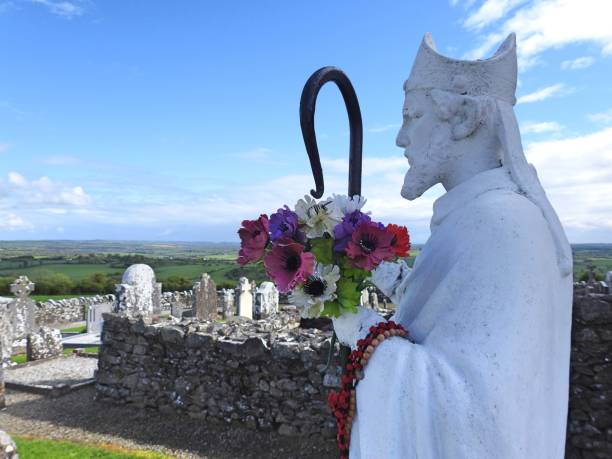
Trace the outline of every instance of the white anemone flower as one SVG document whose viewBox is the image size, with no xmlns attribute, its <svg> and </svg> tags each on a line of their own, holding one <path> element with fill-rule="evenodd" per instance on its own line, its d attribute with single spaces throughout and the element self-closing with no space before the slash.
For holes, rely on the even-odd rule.
<svg viewBox="0 0 612 459">
<path fill-rule="evenodd" d="M 337 283 L 340 278 L 340 271 L 338 266 L 317 264 L 313 273 L 304 283 L 294 289 L 290 296 L 290 302 L 298 308 L 302 317 L 307 318 L 314 318 L 319 317 L 324 307 L 324 302 L 334 300 L 336 296 Z"/>
<path fill-rule="evenodd" d="M 334 203 L 337 209 L 344 215 L 349 214 L 357 210 L 361 210 L 361 209 L 365 204 L 367 200 L 363 196 L 355 195 L 351 197 L 344 195 L 340 195 L 334 194 L 331 199 Z"/>
<path fill-rule="evenodd" d="M 339 224 L 344 215 L 339 211 L 334 203 L 331 199 L 325 200 L 318 202 L 308 195 L 304 195 L 304 199 L 300 199 L 295 206 L 295 211 L 301 223 L 306 225 L 305 231 L 308 238 L 314 238 L 322 237 L 326 233 L 333 236 L 334 227 Z"/>
</svg>

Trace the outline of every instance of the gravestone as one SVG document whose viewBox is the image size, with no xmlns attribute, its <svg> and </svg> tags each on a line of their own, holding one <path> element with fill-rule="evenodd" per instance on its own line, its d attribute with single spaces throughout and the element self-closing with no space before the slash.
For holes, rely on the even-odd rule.
<svg viewBox="0 0 612 459">
<path fill-rule="evenodd" d="M 253 295 L 251 289 L 251 285 L 246 277 L 242 277 L 239 279 L 239 283 L 236 288 L 235 299 L 236 297 L 237 315 L 251 319 L 253 318 Z"/>
<path fill-rule="evenodd" d="M 256 291 L 255 298 L 254 316 L 259 319 L 265 318 L 278 312 L 279 298 L 279 292 L 273 282 L 263 282 Z"/>
<path fill-rule="evenodd" d="M 172 301 L 171 304 L 171 310 L 170 315 L 175 318 L 180 320 L 183 318 L 183 314 L 185 309 L 183 304 L 181 302 L 177 301 Z"/>
<path fill-rule="evenodd" d="M 203 320 L 214 321 L 217 317 L 217 297 L 216 286 L 209 274 L 203 273 L 201 276 L 199 281 L 193 287 L 193 306 L 197 320 Z"/>
<path fill-rule="evenodd" d="M 26 276 L 19 276 L 10 286 L 10 291 L 15 295 L 14 304 L 14 323 L 13 340 L 26 338 L 35 328 L 35 323 L 36 305 L 34 301 L 29 298 L 30 293 L 34 290 L 35 284 L 29 281 Z"/>
<path fill-rule="evenodd" d="M 6 407 L 5 397 L 5 393 L 4 372 L 4 366 L 0 360 L 0 410 L 1 410 Z M 2 341 L 0 341 L 0 355 L 2 355 Z"/>
<path fill-rule="evenodd" d="M 161 298 L 161 284 L 156 282 L 154 270 L 145 264 L 134 264 L 128 268 L 124 273 L 121 284 L 116 284 L 116 297 L 113 307 L 114 312 L 122 314 L 132 318 L 142 318 L 145 322 L 150 323 L 156 310 L 161 310 L 160 300 Z"/>
<path fill-rule="evenodd" d="M 368 288 L 364 289 L 360 292 L 360 306 L 367 306 L 370 304 L 369 301 L 369 293 L 367 289 Z"/>
<path fill-rule="evenodd" d="M 369 293 L 369 301 L 370 307 L 374 308 L 378 308 L 379 303 L 378 302 L 378 295 L 375 289 L 371 289 Z"/>
<path fill-rule="evenodd" d="M 29 339 L 30 345 L 30 360 L 38 360 L 57 357 L 61 356 L 63 352 L 62 337 L 59 329 L 42 326 L 37 332 L 31 334 Z"/>
<path fill-rule="evenodd" d="M 113 307 L 113 303 L 100 303 L 102 304 L 90 305 L 88 309 L 86 327 L 87 325 L 87 333 L 96 334 L 102 332 L 103 322 L 103 314 L 112 312 Z"/>
<path fill-rule="evenodd" d="M 234 290 L 230 289 L 222 289 L 219 293 L 219 302 L 221 306 L 222 313 L 224 318 L 228 318 L 234 316 L 236 313 L 235 294 Z"/>
<path fill-rule="evenodd" d="M 11 299 L 2 297 L 0 300 L 0 366 L 2 366 L 10 364 L 10 358 L 12 354 L 13 340 L 15 320 L 15 302 Z"/>
</svg>

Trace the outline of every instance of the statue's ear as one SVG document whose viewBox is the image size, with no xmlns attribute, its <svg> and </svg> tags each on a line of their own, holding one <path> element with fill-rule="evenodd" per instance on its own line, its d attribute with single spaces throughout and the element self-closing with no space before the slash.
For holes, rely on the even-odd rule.
<svg viewBox="0 0 612 459">
<path fill-rule="evenodd" d="M 469 136 L 475 132 L 482 120 L 482 107 L 478 100 L 472 97 L 441 90 L 432 90 L 431 95 L 434 102 L 434 109 L 438 117 L 443 120 L 447 121 L 451 124 L 453 140 L 460 140 Z"/>
<path fill-rule="evenodd" d="M 461 96 L 456 96 L 460 99 L 454 115 L 451 120 L 453 139 L 456 140 L 460 140 L 469 136 L 475 132 L 481 123 L 482 118 L 481 105 L 477 99 L 471 97 Z"/>
</svg>

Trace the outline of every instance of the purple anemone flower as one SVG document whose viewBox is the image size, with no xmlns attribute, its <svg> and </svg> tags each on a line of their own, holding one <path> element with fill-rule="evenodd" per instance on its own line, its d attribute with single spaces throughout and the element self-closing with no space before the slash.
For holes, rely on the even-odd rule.
<svg viewBox="0 0 612 459">
<path fill-rule="evenodd" d="M 271 235 L 271 240 L 276 241 L 284 237 L 289 238 L 302 243 L 305 242 L 304 233 L 300 231 L 298 217 L 296 213 L 292 211 L 285 204 L 284 208 L 281 208 L 275 213 L 270 216 L 269 224 Z"/>
<path fill-rule="evenodd" d="M 362 222 L 368 222 L 371 220 L 369 216 L 357 210 L 345 215 L 341 223 L 335 226 L 334 231 L 334 252 L 345 252 L 348 243 L 351 239 L 354 231 Z"/>
</svg>

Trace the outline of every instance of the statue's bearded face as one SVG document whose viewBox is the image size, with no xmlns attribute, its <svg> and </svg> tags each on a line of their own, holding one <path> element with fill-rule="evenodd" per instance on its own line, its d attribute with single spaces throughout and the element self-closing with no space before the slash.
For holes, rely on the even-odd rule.
<svg viewBox="0 0 612 459">
<path fill-rule="evenodd" d="M 408 200 L 413 200 L 420 196 L 431 187 L 441 182 L 449 163 L 448 159 L 452 149 L 451 129 L 448 122 L 444 122 L 435 114 L 434 103 L 430 94 L 423 90 L 411 90 L 406 93 L 403 109 L 403 123 L 396 140 L 396 144 L 405 150 L 404 154 L 408 160 L 410 167 L 405 177 L 401 195 Z"/>
</svg>

